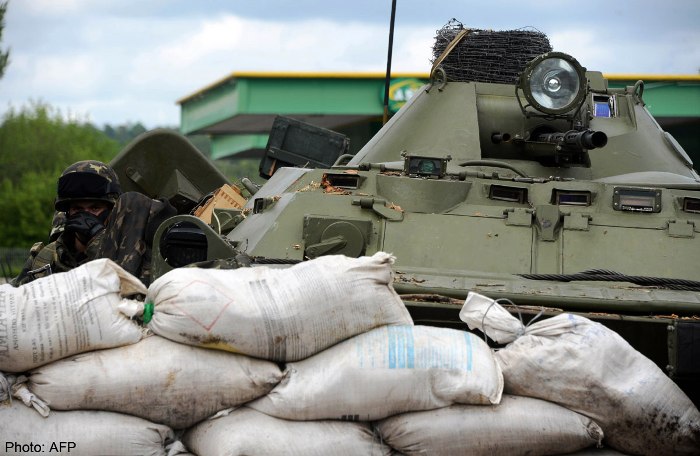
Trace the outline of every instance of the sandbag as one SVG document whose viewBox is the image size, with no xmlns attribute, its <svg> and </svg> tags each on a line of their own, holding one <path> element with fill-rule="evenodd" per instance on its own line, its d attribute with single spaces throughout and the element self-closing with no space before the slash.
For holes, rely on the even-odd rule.
<svg viewBox="0 0 700 456">
<path fill-rule="evenodd" d="M 380 252 L 371 257 L 351 258 L 339 255 L 326 256 L 282 269 L 263 266 L 230 270 L 183 268 L 170 271 L 151 284 L 148 291 L 146 313 L 153 302 L 154 314 L 147 326 L 161 336 L 183 343 L 235 352 L 274 361 L 296 361 L 307 357 L 342 340 L 385 324 L 412 324 L 412 319 L 392 285 L 392 255 Z"/>
<path fill-rule="evenodd" d="M 494 355 L 503 369 L 506 393 L 539 398 L 556 403 L 590 417 L 603 428 L 606 445 L 625 453 L 648 455 L 683 454 L 700 454 L 700 413 L 684 392 L 651 361 L 632 347 L 618 334 L 602 325 L 579 315 L 561 314 L 524 327 L 519 321 L 491 299 L 470 292 L 459 316 L 472 328 L 478 328 L 497 341 L 509 344 Z"/>
<path fill-rule="evenodd" d="M 455 405 L 428 411 L 412 412 L 393 416 L 374 424 L 384 442 L 405 455 L 457 456 L 462 455 L 466 456 L 551 455 L 568 453 L 599 444 L 603 436 L 601 428 L 589 418 L 552 403 L 532 398 L 503 395 L 501 403 L 493 406 L 473 405 Z"/>
<path fill-rule="evenodd" d="M 92 456 L 99 455 L 122 456 L 166 456 L 166 444 L 173 439 L 173 431 L 166 426 L 151 423 L 140 418 L 110 412 L 96 411 L 84 411 L 52 412 L 46 419 L 17 401 L 10 405 L 0 406 L 0 449 L 5 455 L 52 454 L 66 454 L 72 456 Z"/>
<path fill-rule="evenodd" d="M 457 403 L 480 404 L 494 404 L 500 401 L 503 388 L 502 375 L 489 347 L 479 337 L 466 331 L 417 325 L 413 326 L 385 326 L 354 337 L 302 361 L 287 364 L 284 379 L 269 394 L 247 405 L 252 408 L 275 417 L 296 420 L 343 419 L 366 421 L 380 419 L 397 413 L 438 408 Z"/>
<path fill-rule="evenodd" d="M 186 428 L 222 410 L 239 405 L 262 396 L 272 389 L 281 380 L 282 372 L 275 363 L 235 354 L 180 344 L 157 336 L 152 336 L 132 345 L 82 354 L 46 365 L 29 372 L 28 389 L 41 399 L 53 410 L 95 409 L 127 413 L 178 429 Z"/>
<path fill-rule="evenodd" d="M 243 406 L 227 415 L 204 421 L 187 431 L 183 437 L 183 441 L 192 452 L 201 456 L 227 456 L 276 455 L 323 456 L 390 455 L 392 450 L 378 439 L 368 423 L 363 423 L 332 421 L 291 421 L 276 419 Z"/>
<path fill-rule="evenodd" d="M 178 440 L 171 443 L 170 445 L 166 446 L 167 456 L 198 456 L 190 452 L 181 441 Z"/>
<path fill-rule="evenodd" d="M 21 372 L 56 360 L 87 351 L 135 343 L 142 338 L 142 328 L 119 311 L 118 306 L 125 296 L 146 293 L 146 288 L 139 280 L 108 259 L 99 259 L 87 263 L 70 271 L 51 275 L 15 288 L 8 284 L 0 285 L 0 371 L 11 372 Z"/>
</svg>

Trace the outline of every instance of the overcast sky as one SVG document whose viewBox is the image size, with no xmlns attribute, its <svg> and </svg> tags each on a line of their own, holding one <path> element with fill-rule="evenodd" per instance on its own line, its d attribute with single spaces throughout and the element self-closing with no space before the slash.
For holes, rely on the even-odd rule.
<svg viewBox="0 0 700 456">
<path fill-rule="evenodd" d="M 388 0 L 10 0 L 0 47 L 11 51 L 10 63 L 0 84 L 0 115 L 28 104 L 30 100 L 46 102 L 68 115 L 92 122 L 99 126 L 141 122 L 148 128 L 179 125 L 179 107 L 175 101 L 237 71 L 385 71 L 391 4 Z M 573 54 L 585 68 L 611 73 L 672 74 L 697 74 L 700 70 L 700 0 L 598 0 L 578 1 L 558 0 L 447 0 L 433 1 L 398 0 L 392 71 L 428 73 L 435 33 L 453 17 L 472 28 L 508 30 L 531 26 L 547 34 L 554 50 Z"/>
</svg>

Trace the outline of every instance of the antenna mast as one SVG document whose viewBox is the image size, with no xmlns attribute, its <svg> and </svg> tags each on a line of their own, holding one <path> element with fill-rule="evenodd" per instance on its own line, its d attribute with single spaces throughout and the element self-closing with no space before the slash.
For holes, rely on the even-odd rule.
<svg viewBox="0 0 700 456">
<path fill-rule="evenodd" d="M 389 88 L 391 73 L 391 69 L 392 53 L 394 29 L 396 6 L 396 0 L 392 0 L 392 6 L 390 23 L 390 27 L 388 49 L 387 65 L 385 81 L 384 107 L 383 120 L 383 124 L 386 124 L 388 120 Z"/>
</svg>

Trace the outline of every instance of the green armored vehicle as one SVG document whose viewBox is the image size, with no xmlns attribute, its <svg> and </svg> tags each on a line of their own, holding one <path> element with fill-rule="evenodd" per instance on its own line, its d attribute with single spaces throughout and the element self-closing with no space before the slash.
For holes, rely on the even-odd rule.
<svg viewBox="0 0 700 456">
<path fill-rule="evenodd" d="M 324 150 L 316 147 L 318 132 L 304 136 L 305 125 L 281 118 L 282 130 L 297 134 L 280 139 L 274 130 L 260 172 L 271 177 L 264 186 L 247 185 L 252 194 L 244 208 L 214 208 L 209 222 L 190 214 L 206 195 L 227 182 L 201 157 L 194 162 L 161 158 L 159 162 L 175 163 L 176 170 L 148 170 L 146 163 L 157 150 L 196 155 L 182 138 L 179 146 L 159 146 L 157 133 L 134 144 L 113 161 L 124 188 L 170 198 L 182 212 L 162 225 L 156 235 L 153 253 L 153 278 L 177 267 L 210 260 L 285 265 L 335 253 L 355 257 L 386 251 L 395 255 L 395 289 L 403 295 L 416 323 L 464 328 L 457 315 L 469 291 L 512 301 L 526 320 L 544 309 L 547 315 L 574 311 L 607 325 L 665 370 L 698 405 L 700 396 L 700 178 L 687 154 L 672 136 L 662 130 L 645 107 L 643 81 L 622 89 L 611 89 L 600 71 L 587 71 L 571 56 L 553 51 L 535 31 L 502 36 L 497 31 L 455 30 L 436 51 L 430 80 L 355 156 L 347 157 L 343 141 L 327 131 Z M 483 41 L 504 40 L 502 52 L 479 68 Z M 464 63 L 464 55 L 478 56 Z"/>
</svg>

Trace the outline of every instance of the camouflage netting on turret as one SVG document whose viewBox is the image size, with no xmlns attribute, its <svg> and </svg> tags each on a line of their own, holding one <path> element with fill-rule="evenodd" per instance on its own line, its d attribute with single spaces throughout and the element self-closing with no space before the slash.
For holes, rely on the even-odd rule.
<svg viewBox="0 0 700 456">
<path fill-rule="evenodd" d="M 448 80 L 455 81 L 467 81 L 505 83 L 512 84 L 517 83 L 518 76 L 529 61 L 542 54 L 553 50 L 546 35 L 534 29 L 524 29 L 505 31 L 500 31 L 469 29 L 469 33 L 465 36 L 440 64 L 445 71 Z M 441 29 L 436 32 L 432 63 L 434 64 L 453 40 L 465 27 L 457 19 L 452 19 Z"/>
</svg>

